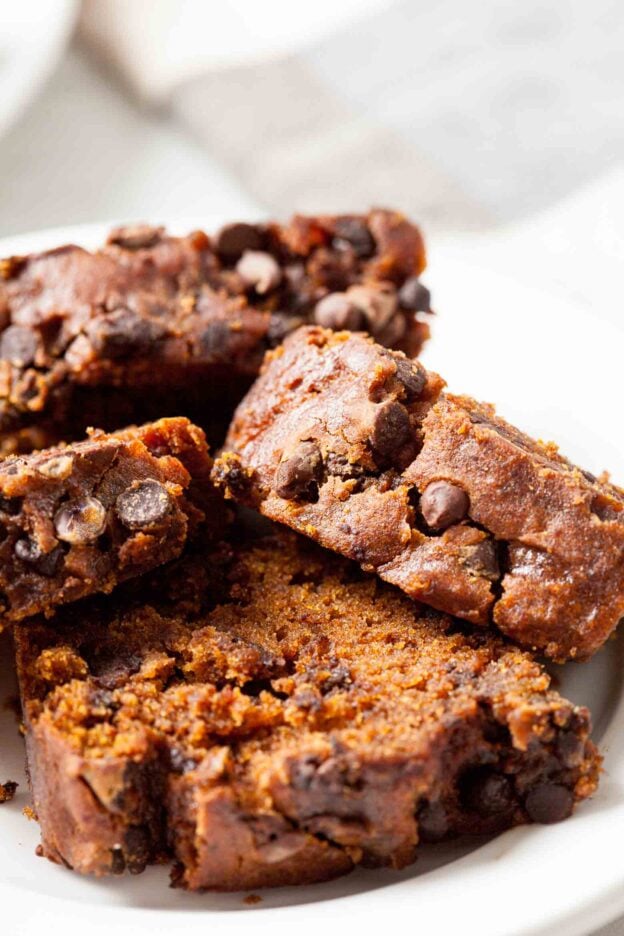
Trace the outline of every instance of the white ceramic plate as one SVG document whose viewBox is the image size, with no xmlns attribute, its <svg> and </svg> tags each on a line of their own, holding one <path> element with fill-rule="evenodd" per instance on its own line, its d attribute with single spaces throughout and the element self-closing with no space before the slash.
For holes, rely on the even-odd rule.
<svg viewBox="0 0 624 936">
<path fill-rule="evenodd" d="M 43 933 L 109 935 L 115 931 L 143 936 L 183 931 L 186 936 L 214 931 L 220 934 L 240 933 L 244 924 L 256 933 L 316 935 L 320 932 L 414 932 L 489 936 L 576 935 L 593 930 L 624 911 L 624 863 L 620 857 L 624 825 L 624 639 L 614 640 L 590 664 L 553 668 L 562 692 L 594 712 L 595 736 L 607 758 L 600 793 L 568 821 L 555 826 L 519 828 L 490 841 L 453 843 L 423 848 L 417 864 L 401 873 L 360 871 L 327 885 L 264 891 L 260 904 L 245 905 L 242 895 L 192 895 L 170 890 L 165 869 L 151 869 L 141 876 L 103 881 L 83 879 L 34 856 L 39 830 L 21 814 L 28 798 L 22 765 L 23 749 L 11 711 L 0 712 L 0 777 L 20 780 L 20 792 L 13 803 L 0 807 L 0 905 L 2 918 L 12 935 Z M 593 472 L 609 466 L 616 481 L 624 482 L 624 451 L 621 424 L 621 373 L 624 332 L 518 282 L 501 277 L 487 267 L 487 256 L 467 256 L 456 244 L 435 250 L 428 276 L 440 314 L 434 321 L 434 338 L 426 353 L 426 364 L 443 372 L 453 388 L 497 401 L 501 413 L 532 433 L 547 438 L 554 435 L 564 451 Z M 101 241 L 102 226 L 24 236 L 0 243 L 0 257 L 72 240 L 90 247 Z M 0 697 L 12 692 L 7 640 L 0 642 Z M 219 219 L 202 219 L 207 230 L 218 226 Z"/>
<path fill-rule="evenodd" d="M 3 0 L 0 5 L 0 134 L 6 130 L 21 113 L 38 91 L 59 60 L 71 34 L 78 8 L 78 0 Z"/>
</svg>

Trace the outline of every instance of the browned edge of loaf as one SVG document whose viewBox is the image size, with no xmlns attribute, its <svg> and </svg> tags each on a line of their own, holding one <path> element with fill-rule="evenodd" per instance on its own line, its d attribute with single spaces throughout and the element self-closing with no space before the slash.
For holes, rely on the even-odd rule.
<svg viewBox="0 0 624 936">
<path fill-rule="evenodd" d="M 39 613 L 51 614 L 56 607 L 97 592 L 110 592 L 118 582 L 141 574 L 178 556 L 189 539 L 199 536 L 214 538 L 222 528 L 225 513 L 223 501 L 210 482 L 211 461 L 203 431 L 180 416 L 110 434 L 94 431 L 86 441 L 21 456 L 12 456 L 0 461 L 0 513 L 5 535 L 0 547 L 0 591 L 3 597 L 3 623 Z"/>
<path fill-rule="evenodd" d="M 0 452 L 23 452 L 82 437 L 88 424 L 112 431 L 123 425 L 183 413 L 204 427 L 212 440 L 222 441 L 231 413 L 257 373 L 265 350 L 301 324 L 314 321 L 368 330 L 381 342 L 416 354 L 428 336 L 429 292 L 418 279 L 426 263 L 421 231 L 399 212 L 373 208 L 368 213 L 334 216 L 295 216 L 287 223 L 229 223 L 212 237 L 199 230 L 178 238 L 159 227 L 138 224 L 114 229 L 101 249 L 91 252 L 70 244 L 37 254 L 0 260 Z"/>
<path fill-rule="evenodd" d="M 261 376 L 237 410 L 214 475 L 227 494 L 373 570 L 417 599 L 482 626 L 490 621 L 515 640 L 559 660 L 588 658 L 605 642 L 624 613 L 624 495 L 621 489 L 574 466 L 551 445 L 533 440 L 496 416 L 492 406 L 444 393 L 441 379 L 398 353 L 389 352 L 365 336 L 309 328 L 292 335 L 283 346 L 268 355 Z"/>
</svg>

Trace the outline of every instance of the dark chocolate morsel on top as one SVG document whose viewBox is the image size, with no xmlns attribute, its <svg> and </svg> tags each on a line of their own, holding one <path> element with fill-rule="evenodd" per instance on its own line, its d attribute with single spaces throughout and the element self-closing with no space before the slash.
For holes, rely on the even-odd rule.
<svg viewBox="0 0 624 936">
<path fill-rule="evenodd" d="M 443 530 L 460 521 L 466 516 L 469 506 L 469 499 L 465 492 L 455 484 L 445 481 L 435 481 L 429 484 L 421 496 L 420 503 L 421 511 L 427 524 L 434 530 Z"/>
<path fill-rule="evenodd" d="M 241 222 L 228 225 L 222 228 L 216 236 L 216 248 L 219 255 L 224 262 L 231 264 L 236 263 L 245 251 L 251 250 L 256 251 L 261 250 L 263 245 L 263 238 L 261 232 L 256 226 Z"/>
<path fill-rule="evenodd" d="M 588 658 L 606 641 L 624 615 L 624 491 L 603 478 L 596 479 L 576 467 L 551 444 L 534 440 L 497 416 L 491 405 L 445 392 L 443 379 L 396 349 L 389 350 L 362 333 L 330 331 L 311 325 L 286 337 L 283 346 L 267 357 L 262 373 L 236 411 L 219 463 L 218 483 L 228 491 L 227 475 L 235 469 L 249 480 L 244 490 L 231 491 L 231 496 L 345 556 L 405 591 L 409 596 L 479 626 L 494 624 L 507 637 L 557 660 Z M 295 507 L 275 497 L 278 465 L 293 441 L 309 432 L 323 454 L 323 468 Z M 344 293 L 363 309 L 369 300 L 381 317 L 394 315 L 383 289 L 359 283 Z"/>
<path fill-rule="evenodd" d="M 470 772 L 462 781 L 464 802 L 468 808 L 483 816 L 495 816 L 509 811 L 514 804 L 514 797 L 512 780 L 504 775 L 488 768 L 478 768 Z"/>
<path fill-rule="evenodd" d="M 70 544 L 83 544 L 93 542 L 103 533 L 106 527 L 107 513 L 103 504 L 94 497 L 87 496 L 66 503 L 55 513 L 54 524 L 58 538 Z"/>
<path fill-rule="evenodd" d="M 529 791 L 525 803 L 527 812 L 532 821 L 543 824 L 552 824 L 563 820 L 571 814 L 574 803 L 574 798 L 569 789 L 562 784 L 545 782 L 539 784 Z"/>
<path fill-rule="evenodd" d="M 165 485 L 159 481 L 148 479 L 133 484 L 118 496 L 115 507 L 117 515 L 124 525 L 130 529 L 144 529 L 162 523 L 174 506 L 174 502 Z"/>
<path fill-rule="evenodd" d="M 376 407 L 371 441 L 376 452 L 382 456 L 389 456 L 408 441 L 410 434 L 410 426 L 408 413 L 404 406 L 395 401 L 386 401 Z"/>
<path fill-rule="evenodd" d="M 349 300 L 348 296 L 344 293 L 335 292 L 329 294 L 318 302 L 315 309 L 314 316 L 316 323 L 322 326 L 336 330 L 358 330 L 364 327 L 364 316 L 361 310 Z"/>
<path fill-rule="evenodd" d="M 247 286 L 254 288 L 258 294 L 263 295 L 278 286 L 281 280 L 282 274 L 280 267 L 276 260 L 268 252 L 246 250 L 236 265 L 237 271 Z"/>
<path fill-rule="evenodd" d="M 427 375 L 423 366 L 418 361 L 412 361 L 402 357 L 394 356 L 397 368 L 396 373 L 396 377 L 405 389 L 406 399 L 408 403 L 415 402 L 421 395 L 427 383 Z"/>
<path fill-rule="evenodd" d="M 429 289 L 422 284 L 418 277 L 411 277 L 405 281 L 399 292 L 399 302 L 402 307 L 409 310 L 427 312 L 431 310 L 431 295 Z"/>
<path fill-rule="evenodd" d="M 345 243 L 352 248 L 358 257 L 363 258 L 369 257 L 373 254 L 375 247 L 375 243 L 369 229 L 364 221 L 358 218 L 344 218 L 336 221 L 335 228 L 335 242 L 338 247 L 341 243 Z"/>
<path fill-rule="evenodd" d="M 280 497 L 289 499 L 309 496 L 312 491 L 312 486 L 322 467 L 322 458 L 318 446 L 313 441 L 305 441 L 300 443 L 293 452 L 282 461 L 278 467 L 276 477 L 276 491 Z"/>
</svg>

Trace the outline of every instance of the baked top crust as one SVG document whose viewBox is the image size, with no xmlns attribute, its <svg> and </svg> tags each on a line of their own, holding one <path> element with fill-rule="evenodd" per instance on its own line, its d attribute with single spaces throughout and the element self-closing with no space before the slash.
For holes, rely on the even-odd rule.
<svg viewBox="0 0 624 936">
<path fill-rule="evenodd" d="M 300 330 L 267 357 L 262 374 L 237 411 L 213 475 L 227 494 L 373 570 L 414 598 L 482 626 L 492 620 L 507 635 L 558 660 L 587 658 L 603 644 L 624 614 L 624 491 L 572 465 L 553 445 L 536 442 L 496 416 L 492 406 L 443 392 L 444 381 L 398 352 L 389 351 L 362 334 L 336 333 L 314 327 Z"/>
<path fill-rule="evenodd" d="M 184 237 L 169 236 L 163 228 L 138 225 L 113 230 L 104 246 L 93 253 L 71 244 L 47 252 L 0 261 L 0 442 L 4 452 L 31 450 L 82 436 L 90 424 L 108 430 L 182 412 L 217 435 L 259 369 L 265 349 L 279 343 L 290 330 L 318 318 L 327 326 L 367 328 L 383 343 L 417 354 L 429 331 L 421 313 L 429 311 L 429 294 L 418 278 L 426 262 L 420 230 L 398 213 L 375 208 L 366 215 L 310 217 L 296 216 L 286 225 L 231 223 L 211 238 L 199 230 Z"/>
</svg>

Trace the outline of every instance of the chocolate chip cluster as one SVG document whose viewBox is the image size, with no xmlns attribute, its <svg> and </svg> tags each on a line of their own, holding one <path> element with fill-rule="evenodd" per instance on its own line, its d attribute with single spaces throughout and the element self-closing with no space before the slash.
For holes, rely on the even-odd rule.
<svg viewBox="0 0 624 936">
<path fill-rule="evenodd" d="M 212 239 L 201 231 L 174 238 L 161 227 L 130 225 L 112 230 L 103 248 L 92 253 L 72 245 L 0 263 L 0 453 L 23 452 L 82 437 L 89 424 L 109 430 L 183 412 L 208 429 L 216 443 L 220 443 L 235 405 L 260 369 L 264 353 L 300 326 L 318 322 L 335 330 L 366 330 L 387 347 L 398 347 L 415 357 L 429 334 L 424 314 L 430 312 L 430 295 L 419 279 L 426 262 L 420 231 L 397 212 L 375 209 L 364 215 L 295 217 L 287 224 L 227 224 Z M 219 409 L 218 419 L 206 414 Z"/>
<path fill-rule="evenodd" d="M 371 212 L 370 216 L 348 216 L 325 219 L 295 218 L 287 229 L 272 225 L 231 224 L 220 230 L 215 241 L 215 249 L 224 267 L 233 269 L 252 301 L 264 304 L 273 313 L 268 335 L 270 345 L 278 344 L 290 332 L 306 322 L 337 330 L 367 331 L 383 344 L 392 347 L 414 340 L 409 334 L 415 314 L 431 312 L 430 292 L 419 279 L 418 246 L 414 238 L 414 229 L 402 220 L 395 221 L 396 231 L 389 222 L 386 212 Z M 413 253 L 411 264 L 395 265 L 392 261 L 398 242 Z"/>
<path fill-rule="evenodd" d="M 140 480 L 134 481 L 117 496 L 111 512 L 97 497 L 86 495 L 66 500 L 54 513 L 53 524 L 56 537 L 60 542 L 72 546 L 82 546 L 96 543 L 116 517 L 128 531 L 152 531 L 164 522 L 175 504 L 165 484 L 153 479 Z M 58 545 L 44 551 L 39 543 L 28 537 L 21 537 L 14 542 L 14 553 L 19 560 L 33 567 L 42 575 L 55 575 L 64 554 L 62 546 Z M 5 501 L 0 511 L 10 517 L 19 513 L 20 507 L 17 503 L 9 506 Z"/>
</svg>

